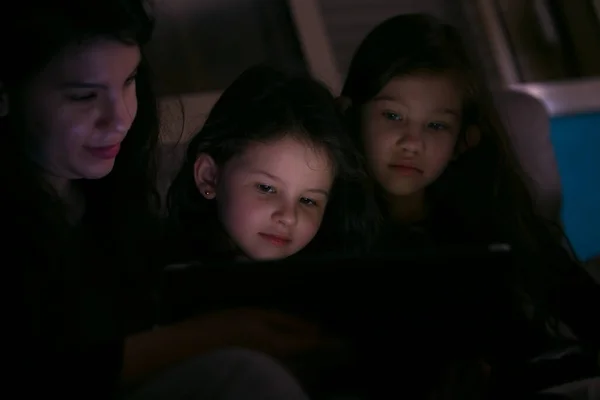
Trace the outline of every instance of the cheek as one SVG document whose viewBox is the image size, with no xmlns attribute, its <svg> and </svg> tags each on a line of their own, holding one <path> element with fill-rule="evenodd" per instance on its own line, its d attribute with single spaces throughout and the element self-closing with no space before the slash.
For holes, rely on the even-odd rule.
<svg viewBox="0 0 600 400">
<path fill-rule="evenodd" d="M 428 152 L 428 163 L 431 167 L 431 172 L 437 175 L 441 174 L 451 160 L 454 155 L 456 142 L 455 138 L 448 137 L 443 139 L 436 140 L 431 143 L 429 148 L 432 150 Z"/>
<path fill-rule="evenodd" d="M 66 145 L 70 147 L 83 145 L 93 135 L 96 118 L 94 111 L 79 114 L 75 113 L 64 114 L 65 118 L 60 120 L 59 124 L 64 136 L 68 142 Z"/>
<path fill-rule="evenodd" d="M 246 190 L 228 191 L 220 192 L 217 198 L 221 221 L 226 229 L 231 235 L 242 234 L 255 223 L 264 207 L 258 199 Z"/>
<path fill-rule="evenodd" d="M 380 169 L 382 165 L 384 165 L 389 158 L 388 154 L 394 149 L 394 136 L 378 130 L 373 130 L 371 131 L 365 131 L 363 138 L 363 145 L 368 168 L 374 172 Z"/>
<path fill-rule="evenodd" d="M 323 219 L 323 212 L 314 210 L 309 210 L 307 211 L 303 211 L 302 216 L 302 228 L 303 234 L 307 236 L 307 239 L 312 239 L 316 234 L 319 229 Z"/>
<path fill-rule="evenodd" d="M 385 147 L 386 143 L 390 141 L 391 135 L 387 135 L 384 128 L 375 124 L 363 126 L 362 135 L 362 140 L 365 151 L 369 156 L 376 155 L 376 153 L 381 151 L 381 149 Z"/>
<path fill-rule="evenodd" d="M 36 152 L 44 158 L 53 157 L 53 155 L 69 158 L 73 157 L 75 152 L 83 145 L 93 130 L 93 117 L 92 113 L 81 113 L 70 107 L 59 107 L 48 105 L 42 105 L 42 108 L 38 108 L 39 112 L 32 116 L 29 128 L 36 146 Z"/>
</svg>

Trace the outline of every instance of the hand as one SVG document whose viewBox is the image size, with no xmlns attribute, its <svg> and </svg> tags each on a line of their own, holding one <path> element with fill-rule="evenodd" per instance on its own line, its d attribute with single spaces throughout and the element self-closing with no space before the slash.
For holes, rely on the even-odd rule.
<svg viewBox="0 0 600 400">
<path fill-rule="evenodd" d="M 284 358 L 293 357 L 309 351 L 326 351 L 337 346 L 337 342 L 324 336 L 318 326 L 303 319 L 276 311 L 257 309 L 232 309 L 198 316 L 185 321 L 180 324 L 180 328 L 185 329 L 188 333 L 196 336 L 200 346 L 205 348 L 242 347 L 263 352 L 277 358 Z"/>
</svg>

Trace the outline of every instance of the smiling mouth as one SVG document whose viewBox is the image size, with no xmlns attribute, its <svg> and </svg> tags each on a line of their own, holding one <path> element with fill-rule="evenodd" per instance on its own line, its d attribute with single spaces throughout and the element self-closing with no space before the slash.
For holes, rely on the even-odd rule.
<svg viewBox="0 0 600 400">
<path fill-rule="evenodd" d="M 275 246 L 280 247 L 281 247 L 285 246 L 291 242 L 291 238 L 277 235 L 263 233 L 259 233 L 259 236 L 268 241 Z"/>
<path fill-rule="evenodd" d="M 121 148 L 120 142 L 116 144 L 111 146 L 97 147 L 87 147 L 86 150 L 92 155 L 97 158 L 103 159 L 107 159 L 107 160 L 116 158 L 116 157 L 120 151 L 120 146 Z"/>
</svg>

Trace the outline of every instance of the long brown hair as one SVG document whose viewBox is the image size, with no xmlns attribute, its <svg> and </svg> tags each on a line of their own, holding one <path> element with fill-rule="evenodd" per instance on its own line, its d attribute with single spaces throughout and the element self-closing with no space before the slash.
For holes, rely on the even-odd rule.
<svg viewBox="0 0 600 400">
<path fill-rule="evenodd" d="M 21 262 L 35 256 L 36 262 L 28 262 L 21 274 L 25 275 L 25 297 L 31 309 L 34 331 L 47 331 L 62 319 L 70 323 L 78 318 L 66 311 L 67 306 L 79 307 L 67 294 L 79 290 L 82 274 L 89 274 L 95 280 L 102 276 L 118 285 L 124 277 L 129 282 L 140 282 L 140 274 L 146 275 L 142 244 L 151 239 L 150 234 L 158 204 L 156 185 L 155 151 L 159 141 L 159 122 L 157 104 L 152 88 L 150 71 L 143 55 L 136 78 L 137 113 L 110 174 L 102 179 L 76 181 L 83 195 L 86 207 L 83 219 L 86 230 L 94 236 L 94 243 L 113 256 L 115 260 L 98 271 L 82 264 L 76 255 L 81 245 L 67 218 L 67 207 L 55 191 L 46 182 L 39 166 L 28 157 L 28 149 L 36 146 L 23 124 L 29 112 L 18 100 L 25 87 L 66 47 L 98 38 L 105 38 L 141 47 L 150 39 L 154 24 L 145 0 L 97 0 L 86 2 L 71 0 L 37 0 L 16 3 L 0 15 L 0 38 L 18 38 L 19 46 L 5 46 L 0 64 L 0 81 L 11 102 L 10 113 L 0 119 L 0 142 L 3 154 L 0 158 L 4 202 L 12 211 L 6 217 L 13 241 L 22 242 L 29 247 L 20 254 Z M 20 252 L 8 241 L 5 250 Z"/>
<path fill-rule="evenodd" d="M 193 167 L 199 153 L 208 153 L 221 166 L 245 149 L 250 143 L 267 141 L 280 138 L 292 132 L 309 145 L 325 149 L 335 167 L 335 178 L 330 199 L 319 231 L 314 239 L 302 252 L 353 252 L 360 249 L 374 237 L 377 214 L 368 189 L 370 182 L 364 170 L 362 160 L 352 141 L 348 137 L 344 118 L 337 108 L 333 95 L 319 82 L 306 75 L 288 74 L 265 65 L 257 65 L 247 69 L 227 88 L 211 111 L 203 127 L 194 137 L 189 144 L 183 165 L 170 187 L 168 195 L 169 231 L 179 233 L 176 242 L 190 244 L 177 250 L 185 254 L 199 256 L 195 252 L 205 257 L 214 249 L 219 248 L 217 232 L 221 230 L 215 201 L 207 201 L 199 192 L 193 177 Z"/>
</svg>

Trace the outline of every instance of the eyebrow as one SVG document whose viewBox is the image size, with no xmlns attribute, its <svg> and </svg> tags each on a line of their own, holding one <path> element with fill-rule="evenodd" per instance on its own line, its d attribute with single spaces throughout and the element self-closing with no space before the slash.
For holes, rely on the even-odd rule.
<svg viewBox="0 0 600 400">
<path fill-rule="evenodd" d="M 251 170 L 250 173 L 253 174 L 257 174 L 264 175 L 270 178 L 279 182 L 283 183 L 283 181 L 278 177 L 274 175 L 263 170 Z M 304 191 L 308 192 L 317 193 L 324 195 L 326 197 L 330 196 L 329 195 L 329 192 L 325 190 L 317 188 L 312 188 L 311 189 L 307 189 Z"/>
<path fill-rule="evenodd" d="M 448 108 L 442 108 L 438 109 L 433 110 L 438 113 L 450 114 L 458 118 L 460 117 L 460 114 L 456 110 Z"/>
<path fill-rule="evenodd" d="M 378 95 L 373 98 L 373 101 L 389 101 L 399 103 L 404 103 L 401 101 L 402 100 L 395 97 L 389 95 L 383 94 L 382 95 Z"/>
<path fill-rule="evenodd" d="M 61 84 L 61 87 L 65 88 L 82 89 L 106 89 L 108 85 L 96 83 L 84 82 L 69 81 Z"/>
<path fill-rule="evenodd" d="M 373 101 L 377 102 L 378 101 L 388 101 L 397 103 L 403 105 L 404 103 L 402 100 L 392 96 L 383 94 L 385 95 L 379 95 L 373 98 Z M 452 115 L 456 117 L 460 117 L 460 113 L 457 111 L 453 109 L 449 108 L 439 108 L 434 110 L 434 112 L 439 113 L 449 114 Z"/>
<path fill-rule="evenodd" d="M 77 81 L 66 81 L 60 85 L 65 88 L 80 89 L 107 89 L 108 85 L 100 83 L 89 82 Z M 138 64 L 133 71 L 128 75 L 127 79 L 129 79 L 137 74 L 139 66 Z"/>
<path fill-rule="evenodd" d="M 278 177 L 270 173 L 263 170 L 250 170 L 249 172 L 252 174 L 257 174 L 264 175 L 270 178 L 281 182 L 281 179 Z"/>
<path fill-rule="evenodd" d="M 330 196 L 329 195 L 328 191 L 322 189 L 314 188 L 312 189 L 307 189 L 306 191 L 308 192 L 321 194 L 326 197 Z"/>
</svg>

